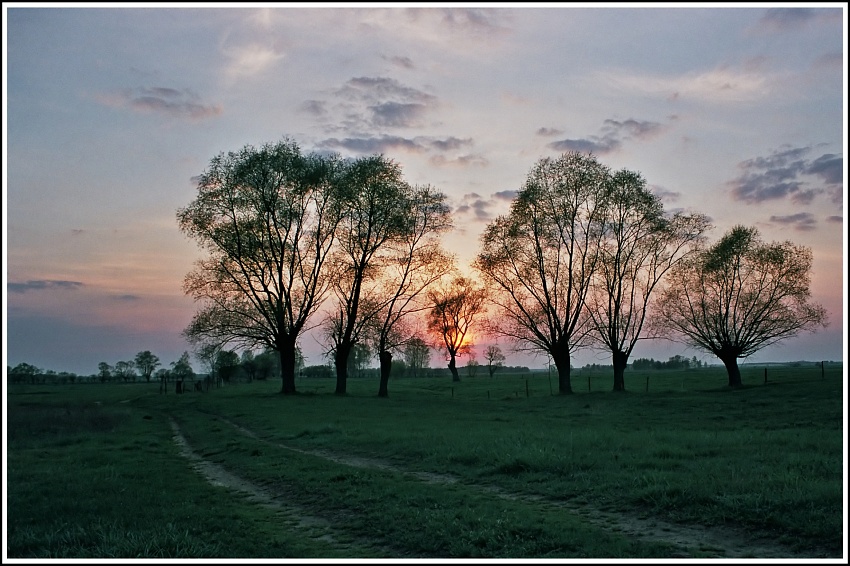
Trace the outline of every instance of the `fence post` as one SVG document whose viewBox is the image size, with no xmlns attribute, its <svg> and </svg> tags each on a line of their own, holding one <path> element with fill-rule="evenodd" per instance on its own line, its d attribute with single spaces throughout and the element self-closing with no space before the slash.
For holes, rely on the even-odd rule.
<svg viewBox="0 0 850 566">
<path fill-rule="evenodd" d="M 823 361 L 821 362 L 822 376 L 822 381 L 825 377 L 825 373 L 824 368 L 825 362 Z"/>
<path fill-rule="evenodd" d="M 767 384 L 768 380 L 768 371 L 766 367 L 764 369 L 764 384 Z"/>
<path fill-rule="evenodd" d="M 528 379 L 527 377 L 525 381 L 526 389 L 526 393 L 527 399 L 529 396 L 529 388 Z"/>
<path fill-rule="evenodd" d="M 646 391 L 648 394 L 649 388 L 649 375 L 647 375 L 646 378 Z"/>
<path fill-rule="evenodd" d="M 589 373 L 587 378 L 588 382 L 588 392 L 592 391 L 591 390 L 591 382 L 590 375 Z"/>
</svg>

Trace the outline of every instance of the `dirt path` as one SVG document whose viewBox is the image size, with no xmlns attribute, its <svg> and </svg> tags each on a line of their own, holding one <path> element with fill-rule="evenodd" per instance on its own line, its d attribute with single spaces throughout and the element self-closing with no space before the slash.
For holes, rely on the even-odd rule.
<svg viewBox="0 0 850 566">
<path fill-rule="evenodd" d="M 259 437 L 252 431 L 221 416 L 210 415 L 217 419 L 232 426 L 245 436 L 291 451 L 323 458 L 336 463 L 353 467 L 383 470 L 410 476 L 429 483 L 446 484 L 462 483 L 462 485 L 506 499 L 559 508 L 579 516 L 584 520 L 606 530 L 643 540 L 668 543 L 681 549 L 681 558 L 690 558 L 696 550 L 710 558 L 759 558 L 763 559 L 780 558 L 798 559 L 815 557 L 799 554 L 767 537 L 758 537 L 732 529 L 713 526 L 691 526 L 620 512 L 614 513 L 601 510 L 587 504 L 552 500 L 532 494 L 510 492 L 496 486 L 468 483 L 453 475 L 408 470 L 382 460 L 364 457 L 338 454 L 319 449 L 307 450 L 290 446 Z"/>
<path fill-rule="evenodd" d="M 194 470 L 203 476 L 210 484 L 227 488 L 245 495 L 249 501 L 279 511 L 290 525 L 304 531 L 313 538 L 324 541 L 343 553 L 355 551 L 355 543 L 360 550 L 374 550 L 377 556 L 395 557 L 398 553 L 394 550 L 377 546 L 370 541 L 356 541 L 351 544 L 341 542 L 341 538 L 350 538 L 350 536 L 342 537 L 334 532 L 334 527 L 327 519 L 314 515 L 309 509 L 286 500 L 283 495 L 252 483 L 247 480 L 229 472 L 220 465 L 205 459 L 191 448 L 176 422 L 172 418 L 170 422 L 173 433 L 173 439 L 179 448 L 181 456 L 189 460 Z"/>
</svg>

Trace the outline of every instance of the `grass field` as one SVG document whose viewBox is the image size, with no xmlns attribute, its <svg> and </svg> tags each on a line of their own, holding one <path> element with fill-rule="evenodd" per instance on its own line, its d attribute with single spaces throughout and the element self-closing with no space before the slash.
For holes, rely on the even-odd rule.
<svg viewBox="0 0 850 566">
<path fill-rule="evenodd" d="M 7 397 L 7 557 L 12 558 L 668 558 L 846 558 L 844 494 L 844 397 L 842 368 L 770 367 L 766 384 L 763 369 L 744 366 L 744 388 L 728 391 L 722 369 L 626 373 L 626 393 L 612 393 L 610 375 L 573 372 L 573 396 L 551 395 L 547 374 L 482 376 L 453 383 L 448 379 L 391 379 L 389 398 L 378 398 L 376 380 L 351 380 L 346 397 L 333 396 L 334 380 L 299 380 L 297 397 L 281 397 L 279 381 L 232 384 L 209 392 L 159 395 L 157 384 L 11 385 Z"/>
</svg>

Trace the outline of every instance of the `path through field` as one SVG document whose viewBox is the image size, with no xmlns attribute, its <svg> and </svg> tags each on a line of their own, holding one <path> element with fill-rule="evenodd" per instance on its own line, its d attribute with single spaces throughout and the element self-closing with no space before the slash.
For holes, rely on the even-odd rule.
<svg viewBox="0 0 850 566">
<path fill-rule="evenodd" d="M 712 558 L 812 558 L 798 554 L 766 537 L 756 537 L 727 528 L 676 524 L 628 513 L 603 511 L 588 504 L 551 500 L 535 494 L 510 492 L 496 486 L 470 483 L 452 475 L 405 469 L 391 463 L 377 459 L 329 452 L 324 450 L 305 450 L 263 438 L 247 428 L 216 414 L 216 419 L 233 427 L 243 435 L 280 448 L 321 458 L 350 467 L 376 469 L 402 474 L 425 482 L 439 484 L 456 484 L 501 498 L 525 502 L 532 505 L 556 507 L 573 514 L 600 528 L 642 540 L 667 543 L 680 549 L 680 558 L 689 558 L 696 549 Z M 258 503 L 277 506 L 293 517 L 304 527 L 326 529 L 328 542 L 335 542 L 332 526 L 328 521 L 311 515 L 310 510 L 286 502 L 282 495 L 254 485 L 228 472 L 218 465 L 204 459 L 189 448 L 176 423 L 172 421 L 175 442 L 181 447 L 181 452 L 209 481 L 247 494 Z M 383 549 L 387 556 L 399 556 L 389 549 Z M 364 546 L 375 546 L 363 541 Z"/>
<path fill-rule="evenodd" d="M 342 542 L 342 537 L 335 533 L 332 523 L 326 519 L 312 514 L 310 510 L 287 500 L 284 494 L 275 492 L 252 483 L 228 471 L 221 466 L 204 458 L 192 449 L 175 421 L 171 420 L 174 441 L 180 449 L 180 454 L 191 462 L 193 468 L 213 485 L 225 487 L 246 495 L 249 501 L 272 508 L 282 513 L 287 520 L 295 527 L 308 532 L 316 538 L 324 541 L 336 548 L 343 551 L 351 549 L 353 544 L 365 549 L 372 549 L 381 556 L 397 556 L 398 552 L 393 549 L 379 547 L 370 541 L 353 541 L 349 543 Z"/>
</svg>

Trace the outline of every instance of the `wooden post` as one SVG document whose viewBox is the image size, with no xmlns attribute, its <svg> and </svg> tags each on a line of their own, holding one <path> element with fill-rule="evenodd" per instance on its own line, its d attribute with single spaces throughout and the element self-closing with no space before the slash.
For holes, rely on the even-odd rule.
<svg viewBox="0 0 850 566">
<path fill-rule="evenodd" d="M 821 362 L 822 376 L 822 381 L 825 377 L 825 373 L 824 368 L 825 362 L 823 361 Z"/>
<path fill-rule="evenodd" d="M 529 386 L 527 377 L 525 381 L 526 389 L 526 393 L 527 399 L 529 396 Z"/>
<path fill-rule="evenodd" d="M 646 379 L 646 392 L 650 391 L 649 390 L 649 377 L 647 374 Z"/>
<path fill-rule="evenodd" d="M 591 382 L 590 375 L 589 373 L 587 378 L 588 384 L 588 392 L 592 391 L 591 390 Z"/>
<path fill-rule="evenodd" d="M 548 377 L 550 393 L 550 397 L 551 396 L 553 395 L 551 377 L 551 372 Z"/>
</svg>

